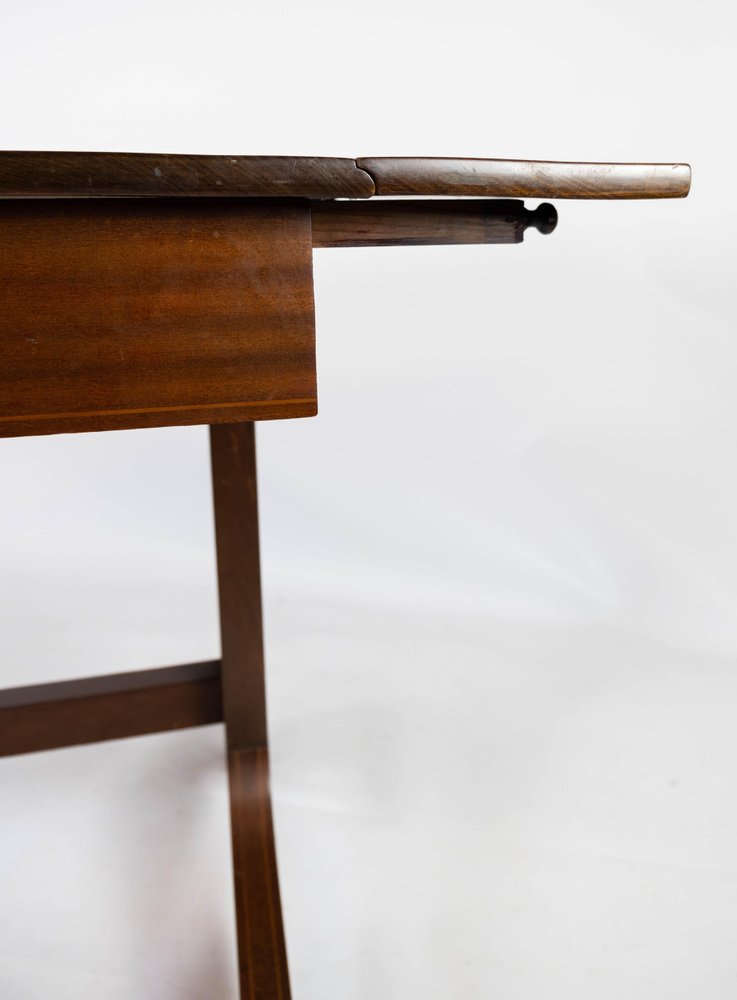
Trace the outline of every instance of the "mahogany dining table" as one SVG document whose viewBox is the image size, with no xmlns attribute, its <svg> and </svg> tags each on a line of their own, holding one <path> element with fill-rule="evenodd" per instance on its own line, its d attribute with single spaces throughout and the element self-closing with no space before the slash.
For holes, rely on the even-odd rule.
<svg viewBox="0 0 737 1000">
<path fill-rule="evenodd" d="M 529 227 L 547 235 L 555 229 L 558 213 L 548 202 L 529 210 L 521 199 L 622 199 L 686 197 L 691 183 L 688 164 L 584 163 L 489 159 L 381 157 L 351 158 L 0 151 L 0 437 L 201 424 L 209 424 L 222 653 L 211 661 L 15 688 L 0 692 L 0 755 L 11 755 L 223 722 L 229 780 L 240 996 L 246 1000 L 287 1000 L 290 993 L 269 792 L 254 425 L 259 420 L 308 417 L 317 414 L 312 248 L 446 244 L 519 244 Z"/>
</svg>

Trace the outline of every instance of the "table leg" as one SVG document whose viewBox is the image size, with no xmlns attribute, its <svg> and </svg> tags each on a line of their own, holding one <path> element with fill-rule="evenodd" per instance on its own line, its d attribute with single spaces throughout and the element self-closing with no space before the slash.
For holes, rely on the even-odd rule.
<svg viewBox="0 0 737 1000">
<path fill-rule="evenodd" d="M 222 646 L 222 695 L 227 740 L 241 1000 L 289 1000 L 290 990 L 280 900 L 269 789 L 258 527 L 257 491 L 254 424 L 248 423 L 214 425 L 210 428 Z"/>
</svg>

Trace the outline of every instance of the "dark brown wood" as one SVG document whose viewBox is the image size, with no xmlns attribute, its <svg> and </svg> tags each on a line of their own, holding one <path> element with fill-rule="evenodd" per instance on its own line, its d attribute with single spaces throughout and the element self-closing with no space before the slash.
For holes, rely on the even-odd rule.
<svg viewBox="0 0 737 1000">
<path fill-rule="evenodd" d="M 533 211 L 526 209 L 522 201 L 472 199 L 463 201 L 439 200 L 399 201 L 328 201 L 312 203 L 312 239 L 314 248 L 341 247 L 441 245 L 456 244 L 514 244 L 523 242 L 525 230 L 531 227 L 545 233 L 552 233 L 557 221 L 557 213 L 552 205 L 544 204 Z"/>
<path fill-rule="evenodd" d="M 255 440 L 254 424 L 211 426 L 211 447 L 222 647 L 222 687 L 230 782 L 232 835 L 241 998 L 245 1000 L 290 1000 L 285 940 L 281 912 L 268 777 L 268 761 L 259 548 Z"/>
<path fill-rule="evenodd" d="M 265 746 L 248 750 L 230 750 L 228 754 L 236 908 L 236 921 L 238 936 L 240 993 L 242 1000 L 290 1000 L 290 989 L 286 950 L 281 909 L 269 786 L 268 752 Z"/>
<path fill-rule="evenodd" d="M 19 754 L 211 724 L 223 721 L 219 661 L 192 664 L 0 690 L 0 756 Z"/>
<path fill-rule="evenodd" d="M 306 416 L 316 413 L 316 387 L 310 215 L 309 202 L 230 200 L 174 199 L 157 201 L 0 201 L 0 436 L 6 436 Z"/>
<path fill-rule="evenodd" d="M 352 159 L 302 156 L 243 156 L 142 153 L 17 151 L 0 151 L 0 198 L 119 197 L 292 197 L 315 198 L 370 197 L 374 192 L 372 179 Z"/>
<path fill-rule="evenodd" d="M 228 748 L 239 750 L 266 745 L 266 722 L 263 635 L 260 576 L 258 512 L 254 429 L 252 424 L 211 426 L 210 433 L 222 653 L 222 688 Z"/>
<path fill-rule="evenodd" d="M 690 168 L 685 164 L 598 163 L 493 159 L 386 157 L 347 158 L 271 156 L 215 156 L 183 154 L 80 152 L 0 151 L 0 198 L 227 197 L 369 198 L 375 195 L 392 195 L 563 198 L 684 198 L 690 186 Z"/>
<path fill-rule="evenodd" d="M 520 242 L 527 225 L 552 232 L 556 211 L 547 204 L 530 213 L 518 202 L 356 204 L 331 200 L 375 195 L 585 198 L 673 198 L 688 194 L 691 168 L 683 164 L 584 164 L 523 161 L 371 158 L 359 161 L 301 157 L 206 157 L 92 153 L 3 153 L 0 166 L 0 436 L 210 422 L 222 646 L 222 661 L 18 689 L 0 693 L 0 756 L 224 721 L 226 728 L 241 998 L 249 1000 L 289 1000 L 290 993 L 270 797 L 258 534 L 254 419 L 313 415 L 316 408 L 312 247 Z"/>
<path fill-rule="evenodd" d="M 356 163 L 373 178 L 377 195 L 396 195 L 557 198 L 570 199 L 624 199 L 685 197 L 689 192 L 691 172 L 687 164 L 588 163 L 520 160 L 389 157 L 359 158 Z"/>
</svg>

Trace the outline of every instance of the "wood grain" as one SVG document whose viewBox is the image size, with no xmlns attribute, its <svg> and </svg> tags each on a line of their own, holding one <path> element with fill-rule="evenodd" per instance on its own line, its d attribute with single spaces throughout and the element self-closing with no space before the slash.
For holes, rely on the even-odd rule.
<svg viewBox="0 0 737 1000">
<path fill-rule="evenodd" d="M 214 156 L 183 154 L 84 152 L 0 151 L 0 198 L 164 198 L 188 196 L 214 198 L 262 197 L 277 198 L 369 198 L 375 195 L 576 198 L 675 198 L 687 195 L 690 184 L 690 166 L 680 163 L 598 163 L 504 159 L 381 157 L 348 158 L 271 156 Z"/>
<path fill-rule="evenodd" d="M 222 721 L 219 660 L 200 663 L 0 690 L 0 756 L 32 752 L 210 724 Z"/>
<path fill-rule="evenodd" d="M 462 201 L 454 200 L 325 201 L 312 203 L 312 241 L 315 248 L 439 245 L 462 244 L 514 244 L 522 242 L 527 228 L 532 227 L 547 234 L 553 231 L 557 221 L 557 213 L 552 205 L 545 204 L 529 211 L 521 201 L 471 199 Z"/>
<path fill-rule="evenodd" d="M 373 178 L 378 196 L 422 195 L 429 196 L 524 197 L 574 199 L 641 199 L 686 197 L 690 187 L 691 172 L 688 164 L 589 163 L 521 160 L 390 157 L 359 158 L 356 163 Z"/>
<path fill-rule="evenodd" d="M 240 1000 L 289 1000 L 291 994 L 281 908 L 269 786 L 268 752 L 266 746 L 247 750 L 229 750 L 228 755 L 236 909 L 236 923 L 238 932 Z"/>
<path fill-rule="evenodd" d="M 145 153 L 12 151 L 0 151 L 0 198 L 24 198 L 201 197 L 290 197 L 313 198 L 370 197 L 374 192 L 372 179 L 352 159 L 297 156 L 237 156 Z"/>
<path fill-rule="evenodd" d="M 0 436 L 307 416 L 316 413 L 316 387 L 310 215 L 308 202 L 186 199 L 153 201 L 0 201 Z"/>
<path fill-rule="evenodd" d="M 241 750 L 266 744 L 265 672 L 264 665 L 255 444 L 254 428 L 250 423 L 210 427 L 211 457 L 222 654 L 222 684 L 228 748 Z"/>
<path fill-rule="evenodd" d="M 290 993 L 277 871 L 269 787 L 259 547 L 255 441 L 254 424 L 212 426 L 211 448 L 222 648 L 222 688 L 230 783 L 231 817 L 241 998 L 245 1000 L 289 1000 Z"/>
</svg>

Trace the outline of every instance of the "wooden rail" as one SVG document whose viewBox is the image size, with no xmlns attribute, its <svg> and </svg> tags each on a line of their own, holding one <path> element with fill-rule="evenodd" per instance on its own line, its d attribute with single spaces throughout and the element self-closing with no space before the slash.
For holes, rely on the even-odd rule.
<svg viewBox="0 0 737 1000">
<path fill-rule="evenodd" d="M 216 723 L 223 720 L 219 660 L 200 663 L 0 690 L 0 757 Z"/>
<path fill-rule="evenodd" d="M 551 204 L 543 204 L 534 210 L 527 209 L 523 202 L 511 200 L 434 200 L 424 199 L 415 201 L 399 200 L 375 201 L 317 201 L 312 203 L 312 241 L 315 248 L 338 247 L 443 245 L 452 244 L 513 244 L 522 242 L 526 229 L 534 228 L 543 233 L 551 233 L 557 224 L 557 212 Z"/>
</svg>

